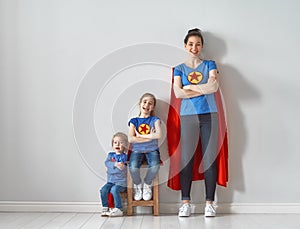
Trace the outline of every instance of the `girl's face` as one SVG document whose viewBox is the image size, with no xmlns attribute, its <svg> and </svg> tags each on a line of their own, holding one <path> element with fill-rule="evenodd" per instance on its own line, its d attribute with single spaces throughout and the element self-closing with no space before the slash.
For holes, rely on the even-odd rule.
<svg viewBox="0 0 300 229">
<path fill-rule="evenodd" d="M 114 137 L 112 146 L 114 151 L 118 154 L 120 154 L 124 152 L 126 148 L 125 146 L 125 142 L 123 138 L 118 136 Z"/>
<path fill-rule="evenodd" d="M 142 100 L 139 105 L 140 105 L 140 110 L 142 115 L 144 115 L 149 116 L 152 110 L 153 111 L 155 107 L 155 102 L 153 98 L 151 97 L 147 97 L 147 96 L 143 98 L 142 99 Z"/>
<path fill-rule="evenodd" d="M 187 44 L 185 44 L 185 48 L 187 52 L 188 52 L 191 57 L 199 57 L 201 53 L 203 47 L 202 45 L 201 38 L 197 36 L 193 36 L 189 37 L 189 38 L 187 42 Z"/>
</svg>

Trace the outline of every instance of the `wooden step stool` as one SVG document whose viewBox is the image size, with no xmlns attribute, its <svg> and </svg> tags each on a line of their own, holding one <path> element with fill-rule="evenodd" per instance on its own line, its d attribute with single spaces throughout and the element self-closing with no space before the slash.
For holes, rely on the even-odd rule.
<svg viewBox="0 0 300 229">
<path fill-rule="evenodd" d="M 152 200 L 144 201 L 146 200 L 139 200 L 137 201 L 133 199 L 133 182 L 130 173 L 129 168 L 128 166 L 127 175 L 127 214 L 128 216 L 132 216 L 133 214 L 133 207 L 138 206 L 146 206 L 153 207 L 153 215 L 155 216 L 159 216 L 159 173 L 158 173 L 153 181 L 152 188 Z"/>
</svg>

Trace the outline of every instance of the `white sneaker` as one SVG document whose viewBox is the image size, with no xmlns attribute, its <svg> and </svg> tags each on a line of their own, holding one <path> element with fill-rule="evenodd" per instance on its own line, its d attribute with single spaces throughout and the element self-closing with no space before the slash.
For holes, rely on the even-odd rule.
<svg viewBox="0 0 300 229">
<path fill-rule="evenodd" d="M 206 204 L 205 211 L 205 217 L 215 217 L 216 215 L 216 210 L 214 205 L 212 204 Z"/>
<path fill-rule="evenodd" d="M 121 209 L 117 208 L 113 208 L 110 212 L 108 216 L 111 217 L 116 217 L 123 216 L 123 211 Z"/>
<path fill-rule="evenodd" d="M 152 198 L 152 194 L 151 185 L 149 185 L 145 183 L 144 182 L 143 191 L 143 199 L 147 201 L 151 199 Z"/>
<path fill-rule="evenodd" d="M 143 196 L 142 191 L 142 184 L 136 185 L 135 183 L 134 185 L 134 200 L 141 200 L 142 198 L 142 194 Z"/>
<path fill-rule="evenodd" d="M 181 217 L 189 217 L 191 214 L 191 205 L 188 203 L 186 203 L 182 205 L 179 209 L 179 211 L 178 216 Z"/>
<path fill-rule="evenodd" d="M 102 207 L 101 217 L 102 216 L 108 216 L 110 212 L 109 213 L 109 208 L 107 207 Z"/>
</svg>

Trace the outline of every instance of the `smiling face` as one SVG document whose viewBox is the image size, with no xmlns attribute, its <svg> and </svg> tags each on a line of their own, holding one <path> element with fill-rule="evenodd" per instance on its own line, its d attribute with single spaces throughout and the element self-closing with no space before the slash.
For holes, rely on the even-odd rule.
<svg viewBox="0 0 300 229">
<path fill-rule="evenodd" d="M 153 97 L 149 96 L 144 96 L 141 100 L 139 104 L 140 108 L 141 116 L 146 117 L 150 116 L 152 110 L 153 111 L 155 107 L 155 101 Z"/>
<path fill-rule="evenodd" d="M 112 146 L 113 150 L 117 153 L 115 154 L 119 154 L 124 153 L 124 152 L 126 148 L 126 140 L 119 136 L 115 136 L 113 139 L 112 144 Z"/>
<path fill-rule="evenodd" d="M 198 36 L 190 36 L 188 39 L 186 45 L 185 43 L 185 48 L 187 52 L 188 52 L 191 57 L 199 57 L 203 48 L 203 46 L 201 38 Z"/>
</svg>

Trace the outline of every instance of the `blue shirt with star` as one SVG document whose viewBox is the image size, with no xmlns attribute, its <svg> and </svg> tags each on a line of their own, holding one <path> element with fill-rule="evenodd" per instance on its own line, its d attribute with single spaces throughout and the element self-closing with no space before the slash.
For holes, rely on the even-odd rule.
<svg viewBox="0 0 300 229">
<path fill-rule="evenodd" d="M 180 77 L 182 85 L 183 86 L 194 84 L 194 85 L 207 83 L 209 76 L 209 71 L 214 70 L 212 69 L 217 69 L 215 62 L 211 60 L 204 60 L 194 69 L 189 67 L 184 63 L 179 65 L 174 68 L 174 77 Z M 190 98 L 185 98 L 181 100 L 181 104 L 180 113 L 181 116 L 188 115 L 203 114 L 217 112 L 217 108 L 215 98 L 213 93 Z"/>
<path fill-rule="evenodd" d="M 155 123 L 157 120 L 160 121 L 158 117 L 156 116 L 150 116 L 146 118 L 137 117 L 133 118 L 131 118 L 128 124 L 129 126 L 130 124 L 130 123 L 134 125 L 136 130 L 137 131 L 141 134 L 148 134 L 152 131 L 151 130 L 155 128 Z M 158 140 L 156 139 L 154 139 L 148 142 L 136 143 L 132 143 L 132 151 L 147 152 L 155 151 L 158 150 Z"/>
</svg>

